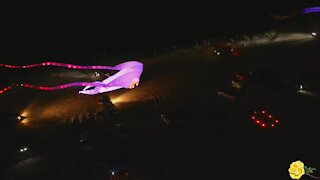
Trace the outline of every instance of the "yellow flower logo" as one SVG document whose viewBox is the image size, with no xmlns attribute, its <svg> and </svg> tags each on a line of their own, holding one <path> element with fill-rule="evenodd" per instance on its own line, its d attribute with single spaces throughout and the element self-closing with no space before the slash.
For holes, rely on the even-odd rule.
<svg viewBox="0 0 320 180">
<path fill-rule="evenodd" d="M 292 162 L 289 169 L 288 169 L 290 177 L 293 179 L 300 179 L 302 176 L 303 175 L 305 174 L 304 163 L 300 161 L 294 161 L 296 162 Z"/>
</svg>

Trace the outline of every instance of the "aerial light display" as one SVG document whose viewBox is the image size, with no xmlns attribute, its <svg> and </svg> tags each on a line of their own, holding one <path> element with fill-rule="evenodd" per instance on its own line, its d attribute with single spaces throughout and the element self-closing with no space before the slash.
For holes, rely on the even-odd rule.
<svg viewBox="0 0 320 180">
<path fill-rule="evenodd" d="M 254 111 L 254 112 L 251 116 L 251 120 L 255 123 L 262 128 L 273 128 L 279 125 L 280 121 L 274 117 L 269 113 L 265 110 L 260 110 L 262 111 Z"/>
<path fill-rule="evenodd" d="M 303 9 L 303 14 L 315 13 L 319 13 L 320 11 L 320 6 L 316 7 L 311 7 Z"/>
<path fill-rule="evenodd" d="M 55 66 L 68 68 L 73 69 L 84 69 L 89 70 L 87 69 L 112 70 L 117 70 L 118 72 L 113 75 L 102 81 L 88 82 L 75 82 L 54 86 L 50 87 L 46 86 L 38 86 L 27 84 L 16 84 L 12 85 L 0 90 L 0 94 L 4 93 L 10 89 L 14 86 L 18 86 L 28 88 L 50 91 L 63 89 L 71 87 L 80 86 L 85 86 L 83 90 L 79 91 L 80 94 L 94 95 L 97 94 L 111 91 L 116 90 L 121 88 L 132 89 L 139 85 L 140 79 L 143 69 L 143 64 L 137 61 L 129 61 L 122 63 L 115 66 L 84 66 L 69 64 L 54 62 L 46 62 L 35 64 L 29 65 L 19 66 L 4 64 L 0 64 L 0 67 L 15 69 L 24 69 L 45 66 Z"/>
</svg>

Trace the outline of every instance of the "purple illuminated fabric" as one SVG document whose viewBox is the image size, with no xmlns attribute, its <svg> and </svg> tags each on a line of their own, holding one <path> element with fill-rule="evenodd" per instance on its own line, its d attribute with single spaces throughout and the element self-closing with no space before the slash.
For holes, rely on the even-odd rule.
<svg viewBox="0 0 320 180">
<path fill-rule="evenodd" d="M 135 61 L 129 61 L 110 68 L 108 66 L 108 69 L 115 70 L 120 70 L 117 73 L 101 82 L 93 82 L 96 83 L 91 85 L 91 84 L 86 86 L 82 91 L 79 91 L 80 94 L 85 94 L 92 95 L 105 92 L 111 91 L 122 88 L 126 88 L 131 89 L 139 85 L 140 79 L 143 69 L 143 64 L 139 62 Z M 94 89 L 88 89 L 91 88 L 94 87 Z"/>
<path fill-rule="evenodd" d="M 292 12 L 292 13 L 285 15 L 277 15 L 271 14 L 271 18 L 272 17 L 276 19 L 281 19 L 283 20 L 298 16 L 299 15 L 304 14 L 315 13 L 319 13 L 320 11 L 320 6 L 316 6 L 318 7 L 313 7 L 305 8 L 301 11 L 302 10 Z"/>
<path fill-rule="evenodd" d="M 94 69 L 115 70 L 119 71 L 115 74 L 102 81 L 90 82 L 75 82 L 51 87 L 43 86 L 36 86 L 28 84 L 17 84 L 15 85 L 28 88 L 32 88 L 42 90 L 47 90 L 47 91 L 63 89 L 76 86 L 85 86 L 85 88 L 81 91 L 78 92 L 81 94 L 93 95 L 97 94 L 111 91 L 122 88 L 126 88 L 131 89 L 139 85 L 140 79 L 143 69 L 143 64 L 137 61 L 130 61 L 114 66 L 82 66 L 70 64 L 61 63 L 53 62 L 45 62 L 37 64 L 28 65 L 22 66 L 17 66 L 4 64 L 0 64 L 0 67 L 13 68 L 15 69 L 20 68 L 30 68 L 44 66 L 56 66 L 69 68 L 76 69 Z"/>
<path fill-rule="evenodd" d="M 317 13 L 320 12 L 320 6 L 318 7 L 312 7 L 303 9 L 303 14 L 313 13 Z"/>
</svg>

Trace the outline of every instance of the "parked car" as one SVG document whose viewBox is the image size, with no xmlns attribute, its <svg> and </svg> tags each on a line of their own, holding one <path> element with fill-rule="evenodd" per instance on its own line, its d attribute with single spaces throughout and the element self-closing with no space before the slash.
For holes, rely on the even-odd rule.
<svg viewBox="0 0 320 180">
<path fill-rule="evenodd" d="M 214 50 L 214 52 L 217 56 L 226 55 L 232 55 L 232 52 L 235 50 L 233 48 L 229 46 L 224 46 L 226 47 L 221 47 Z"/>
</svg>

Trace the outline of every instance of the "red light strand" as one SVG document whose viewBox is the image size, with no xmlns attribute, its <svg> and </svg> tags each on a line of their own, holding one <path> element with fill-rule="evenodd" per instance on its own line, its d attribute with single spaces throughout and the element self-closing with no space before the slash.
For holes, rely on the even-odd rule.
<svg viewBox="0 0 320 180">
<path fill-rule="evenodd" d="M 11 89 L 12 87 L 13 86 L 8 86 L 0 90 L 0 94 L 2 94 Z"/>
<path fill-rule="evenodd" d="M 251 119 L 255 121 L 254 122 L 260 126 L 260 127 L 264 128 L 271 127 L 273 128 L 277 126 L 278 124 L 279 126 L 279 120 L 274 118 L 271 114 L 269 114 L 264 110 L 258 112 L 256 111 L 255 110 L 251 116 Z"/>
</svg>

